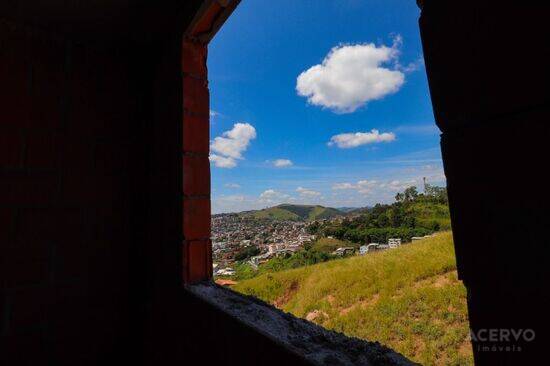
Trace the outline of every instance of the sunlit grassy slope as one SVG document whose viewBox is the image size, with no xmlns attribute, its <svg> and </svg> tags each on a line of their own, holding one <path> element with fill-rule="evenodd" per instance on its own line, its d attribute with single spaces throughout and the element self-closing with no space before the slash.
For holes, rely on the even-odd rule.
<svg viewBox="0 0 550 366">
<path fill-rule="evenodd" d="M 313 243 L 312 248 L 317 251 L 327 253 L 331 253 L 337 249 L 341 247 L 353 247 L 358 249 L 360 245 L 352 243 L 348 241 L 345 241 L 332 238 L 326 238 L 322 237 L 317 240 Z"/>
<path fill-rule="evenodd" d="M 471 348 L 467 339 L 468 329 L 465 287 L 457 280 L 455 259 L 451 234 L 445 231 L 432 238 L 404 245 L 400 248 L 328 262 L 286 271 L 262 275 L 239 283 L 234 289 L 243 293 L 256 296 L 282 309 L 348 335 L 378 341 L 389 346 L 416 361 L 429 365 L 462 365 L 472 364 Z"/>
<path fill-rule="evenodd" d="M 253 217 L 259 219 L 291 220 L 295 221 L 302 220 L 311 221 L 309 220 L 325 219 L 335 217 L 343 214 L 343 213 L 333 208 L 320 206 L 306 205 L 282 204 L 280 205 L 260 210 L 243 212 L 239 215 L 244 216 Z"/>
</svg>

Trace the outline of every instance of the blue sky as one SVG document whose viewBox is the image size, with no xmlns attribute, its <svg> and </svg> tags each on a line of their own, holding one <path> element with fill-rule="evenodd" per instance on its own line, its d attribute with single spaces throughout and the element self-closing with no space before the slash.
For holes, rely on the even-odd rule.
<svg viewBox="0 0 550 366">
<path fill-rule="evenodd" d="M 422 176 L 433 184 L 444 184 L 439 144 L 439 130 L 435 126 L 424 67 L 417 21 L 419 11 L 414 1 L 320 0 L 282 0 L 274 2 L 259 0 L 243 0 L 210 44 L 208 60 L 211 101 L 211 139 L 212 209 L 214 213 L 263 208 L 285 202 L 326 205 L 334 207 L 371 205 L 378 202 L 392 202 L 396 192 L 410 185 L 421 186 Z"/>
</svg>

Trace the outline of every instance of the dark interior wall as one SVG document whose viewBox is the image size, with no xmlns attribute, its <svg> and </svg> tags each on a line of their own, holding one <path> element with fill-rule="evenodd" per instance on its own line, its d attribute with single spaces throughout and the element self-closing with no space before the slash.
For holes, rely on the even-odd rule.
<svg viewBox="0 0 550 366">
<path fill-rule="evenodd" d="M 0 111 L 0 200 L 2 247 L 0 259 L 0 358 L 11 363 L 93 364 L 118 355 L 130 328 L 130 263 L 132 247 L 142 233 L 136 232 L 134 207 L 137 197 L 134 183 L 136 163 L 132 155 L 139 129 L 134 128 L 136 102 L 131 88 L 127 54 L 124 50 L 94 48 L 70 41 L 55 34 L 12 22 L 0 21 L 0 78 L 1 82 Z"/>
<path fill-rule="evenodd" d="M 549 75 L 546 55 L 549 50 L 546 25 L 550 8 L 546 6 L 494 4 L 489 2 L 423 1 L 420 23 L 425 59 L 436 122 L 442 131 L 441 144 L 448 188 L 459 275 L 467 287 L 471 327 L 476 334 L 488 335 L 484 330 L 510 330 L 533 329 L 536 335 L 535 340 L 514 342 L 474 342 L 476 364 L 526 364 L 544 355 L 548 332 L 544 325 L 548 320 L 549 299 L 547 285 L 550 278 L 548 259 L 548 233 L 547 229 L 549 198 L 545 184 L 548 162 L 547 148 L 550 137 L 550 95 L 547 91 Z M 481 347 L 515 345 L 521 348 L 514 351 L 484 351 Z"/>
</svg>

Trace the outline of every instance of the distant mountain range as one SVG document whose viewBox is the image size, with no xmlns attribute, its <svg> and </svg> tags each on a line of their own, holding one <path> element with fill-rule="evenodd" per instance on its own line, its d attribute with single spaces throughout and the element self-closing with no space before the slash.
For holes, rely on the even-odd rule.
<svg viewBox="0 0 550 366">
<path fill-rule="evenodd" d="M 276 206 L 259 210 L 247 211 L 239 213 L 240 216 L 246 216 L 261 219 L 288 220 L 297 221 L 310 221 L 320 219 L 328 219 L 333 217 L 346 215 L 346 213 L 337 209 L 318 205 L 306 205 L 286 204 L 282 204 Z"/>
</svg>

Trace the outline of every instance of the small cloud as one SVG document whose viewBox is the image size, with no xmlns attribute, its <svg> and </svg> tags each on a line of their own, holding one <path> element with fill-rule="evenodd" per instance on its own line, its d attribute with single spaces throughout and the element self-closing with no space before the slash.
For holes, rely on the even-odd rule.
<svg viewBox="0 0 550 366">
<path fill-rule="evenodd" d="M 332 136 L 328 144 L 330 146 L 335 145 L 340 148 L 354 148 L 363 145 L 372 144 L 374 143 L 389 142 L 393 141 L 397 138 L 393 132 L 385 133 L 379 133 L 379 130 L 373 129 L 369 132 L 344 133 L 338 135 Z"/>
<path fill-rule="evenodd" d="M 293 165 L 293 163 L 291 160 L 287 159 L 277 159 L 272 162 L 274 166 L 278 168 L 289 167 Z"/>
<path fill-rule="evenodd" d="M 210 110 L 209 113 L 210 117 L 214 117 L 222 115 L 218 112 L 213 110 Z"/>
<path fill-rule="evenodd" d="M 242 187 L 238 184 L 234 183 L 228 183 L 224 185 L 224 186 L 228 188 L 237 189 L 241 188 Z"/>
<path fill-rule="evenodd" d="M 216 137 L 212 142 L 211 140 L 210 148 L 213 152 L 210 156 L 210 160 L 214 163 L 216 167 L 225 168 L 234 168 L 237 164 L 237 160 L 241 160 L 244 159 L 242 155 L 247 149 L 250 143 L 250 141 L 256 138 L 256 130 L 251 124 L 242 122 L 240 123 L 235 123 L 232 129 L 224 132 L 221 136 Z"/>
<path fill-rule="evenodd" d="M 361 180 L 354 184 L 347 182 L 337 183 L 332 186 L 332 190 L 355 190 L 362 194 L 370 194 L 375 186 L 377 182 L 374 180 Z"/>
<path fill-rule="evenodd" d="M 295 190 L 301 195 L 307 197 L 317 197 L 321 196 L 321 193 L 313 190 L 304 188 L 303 187 L 299 187 Z"/>
<path fill-rule="evenodd" d="M 332 186 L 332 189 L 335 190 L 344 190 L 355 189 L 356 187 L 356 186 L 352 184 L 347 182 L 342 182 L 344 183 L 337 183 Z"/>
<path fill-rule="evenodd" d="M 420 56 L 417 60 L 406 65 L 402 65 L 398 63 L 396 65 L 396 69 L 397 69 L 405 73 L 409 73 L 413 72 L 417 70 L 424 65 L 424 60 L 422 56 Z"/>
<path fill-rule="evenodd" d="M 307 97 L 308 103 L 325 108 L 328 108 L 337 113 L 351 113 L 371 101 L 380 99 L 399 90 L 405 81 L 405 75 L 399 63 L 400 49 L 402 45 L 402 39 L 401 35 L 395 35 L 391 46 L 377 46 L 373 43 L 369 43 L 350 45 L 340 45 L 332 48 L 321 63 L 313 66 L 303 72 L 297 77 L 296 88 L 298 95 Z M 412 70 L 412 66 L 407 66 L 406 70 Z"/>
</svg>

